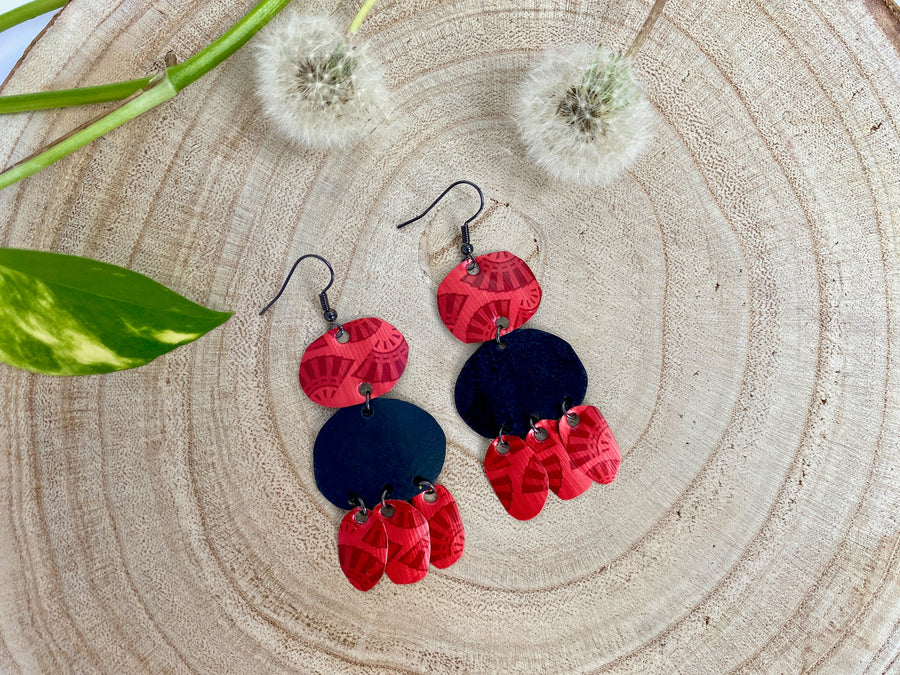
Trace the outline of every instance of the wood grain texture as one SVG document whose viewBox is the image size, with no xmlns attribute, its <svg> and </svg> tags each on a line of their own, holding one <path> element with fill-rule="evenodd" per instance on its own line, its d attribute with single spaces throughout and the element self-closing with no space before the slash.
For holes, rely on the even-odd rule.
<svg viewBox="0 0 900 675">
<path fill-rule="evenodd" d="M 363 29 L 386 65 L 395 109 L 392 123 L 346 153 L 312 153 L 289 146 L 273 133 L 252 93 L 252 60 L 245 50 L 168 103 L 0 195 L 0 244 L 86 255 L 137 270 L 210 307 L 237 311 L 225 327 L 136 371 L 80 379 L 51 379 L 0 367 L 0 670 L 7 672 L 787 672 L 878 673 L 900 669 L 900 454 L 899 449 L 900 59 L 860 1 L 670 2 L 636 62 L 657 115 L 654 142 L 632 171 L 609 188 L 585 190 L 550 183 L 527 162 L 511 116 L 516 88 L 539 51 L 550 44 L 600 40 L 614 49 L 626 46 L 647 13 L 649 2 L 382 0 Z M 432 412 L 449 436 L 442 481 L 456 497 L 466 529 L 466 552 L 458 563 L 408 587 L 382 583 L 366 594 L 351 588 L 338 567 L 336 534 L 341 515 L 314 488 L 311 454 L 315 433 L 330 413 L 301 394 L 296 371 L 304 347 L 325 330 L 315 298 L 323 276 L 313 267 L 301 271 L 286 298 L 263 319 L 257 316 L 297 255 L 327 254 L 338 273 L 330 298 L 342 317 L 380 316 L 402 330 L 410 345 L 409 366 L 392 393 Z M 444 186 L 462 177 L 483 185 L 489 205 L 471 233 L 478 253 L 506 249 L 528 261 L 545 291 L 542 306 L 529 325 L 560 334 L 573 344 L 591 376 L 587 400 L 602 409 L 623 451 L 619 477 L 567 503 L 553 497 L 530 523 L 508 518 L 482 472 L 486 443 L 453 410 L 453 378 L 475 347 L 461 345 L 439 322 L 435 287 L 457 261 L 457 228 L 476 202 L 465 190 L 450 196 L 425 222 L 398 233 L 391 225 L 419 212 Z M 3 92 L 106 82 L 152 72 L 168 49 L 188 56 L 247 11 L 250 1 L 96 2 L 74 0 L 32 49 Z M 0 126 L 0 164 L 12 162 L 96 113 L 72 109 L 5 118 Z M 345 2 L 338 14 L 347 23 L 358 4 Z"/>
</svg>

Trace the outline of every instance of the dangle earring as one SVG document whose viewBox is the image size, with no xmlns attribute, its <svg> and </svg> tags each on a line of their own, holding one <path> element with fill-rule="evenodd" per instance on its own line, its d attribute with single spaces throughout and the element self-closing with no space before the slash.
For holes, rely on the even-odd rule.
<svg viewBox="0 0 900 675">
<path fill-rule="evenodd" d="M 456 501 L 444 486 L 435 484 L 445 459 L 446 441 L 442 428 L 430 414 L 409 402 L 380 397 L 392 389 L 405 370 L 409 351 L 405 338 L 395 327 L 380 318 L 360 318 L 341 324 L 326 295 L 334 280 L 334 270 L 325 258 L 311 253 L 297 259 L 276 297 L 259 314 L 265 313 L 281 296 L 300 261 L 313 257 L 326 265 L 332 277 L 318 297 L 330 329 L 307 347 L 300 362 L 299 379 L 303 392 L 315 403 L 340 409 L 321 427 L 314 444 L 313 457 L 315 483 L 324 497 L 341 509 L 353 508 L 342 519 L 338 534 L 339 566 L 354 587 L 365 592 L 373 587 L 385 573 L 396 584 L 416 583 L 426 575 L 429 563 L 443 569 L 458 561 L 464 549 L 464 531 Z"/>
<path fill-rule="evenodd" d="M 464 184 L 476 188 L 480 199 L 480 209 L 462 225 L 462 261 L 438 284 L 437 299 L 439 315 L 450 332 L 465 343 L 483 343 L 468 360 L 457 377 L 454 400 L 460 416 L 474 431 L 492 440 L 483 463 L 488 480 L 508 514 L 520 520 L 532 519 L 542 510 L 550 489 L 565 501 L 586 492 L 592 481 L 605 484 L 614 480 L 620 464 L 620 450 L 604 418 L 596 407 L 582 404 L 587 388 L 587 373 L 572 347 L 563 339 L 541 330 L 520 328 L 536 313 L 543 293 L 530 267 L 521 259 L 506 250 L 475 256 L 468 229 L 484 208 L 482 189 L 468 180 L 459 180 L 450 185 L 423 213 L 397 226 L 401 228 L 422 218 L 454 187 Z"/>
</svg>

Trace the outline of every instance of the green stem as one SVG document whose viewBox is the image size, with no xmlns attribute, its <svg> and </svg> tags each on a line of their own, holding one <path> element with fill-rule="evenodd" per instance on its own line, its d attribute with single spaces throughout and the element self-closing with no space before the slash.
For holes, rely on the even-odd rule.
<svg viewBox="0 0 900 675">
<path fill-rule="evenodd" d="M 290 0 L 263 0 L 218 39 L 186 61 L 168 69 L 167 73 L 175 89 L 179 91 L 212 69 L 231 55 L 242 46 L 288 4 Z"/>
<path fill-rule="evenodd" d="M 66 0 L 32 0 L 32 1 L 11 10 L 0 15 L 0 33 L 19 24 L 42 15 L 48 12 L 61 8 L 66 4 Z"/>
<path fill-rule="evenodd" d="M 39 171 L 131 119 L 172 98 L 181 90 L 211 70 L 242 46 L 283 8 L 291 0 L 261 0 L 252 10 L 214 42 L 183 63 L 169 67 L 160 82 L 108 114 L 80 129 L 24 161 L 0 173 L 0 190 Z M 128 96 L 128 89 L 133 86 L 132 93 L 138 91 L 142 82 L 146 87 L 151 78 L 103 86 L 109 88 L 104 92 L 110 95 L 115 87 L 121 87 L 117 94 L 124 98 Z M 77 104 L 76 98 L 86 91 L 101 89 L 91 88 L 55 93 L 65 94 L 70 105 Z M 0 97 L 0 105 L 5 97 Z"/>
<path fill-rule="evenodd" d="M 56 108 L 121 100 L 127 98 L 149 84 L 151 77 L 146 77 L 134 80 L 90 87 L 44 92 L 4 96 L 0 96 L 0 114 L 6 114 L 52 108 Z"/>
<path fill-rule="evenodd" d="M 62 158 L 146 111 L 174 97 L 178 92 L 166 78 L 140 95 L 113 111 L 28 159 L 0 173 L 0 190 L 45 168 Z"/>
<path fill-rule="evenodd" d="M 349 30 L 350 34 L 356 34 L 359 29 L 377 0 L 365 0 L 363 5 L 351 23 Z"/>
</svg>

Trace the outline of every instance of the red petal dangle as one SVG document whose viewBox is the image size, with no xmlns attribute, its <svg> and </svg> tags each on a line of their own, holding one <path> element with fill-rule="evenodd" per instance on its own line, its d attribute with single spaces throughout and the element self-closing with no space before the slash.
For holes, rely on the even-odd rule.
<svg viewBox="0 0 900 675">
<path fill-rule="evenodd" d="M 399 584 L 407 584 L 419 581 L 427 574 L 430 556 L 430 539 L 428 523 L 424 515 L 407 502 L 399 500 L 388 500 L 374 507 L 373 513 L 384 525 L 388 542 L 385 572 L 392 582 Z"/>
<path fill-rule="evenodd" d="M 479 271 L 475 274 L 468 274 L 469 261 L 465 260 L 455 267 L 441 282 L 437 292 L 438 308 L 442 321 L 456 337 L 466 343 L 483 342 L 497 338 L 497 318 L 504 317 L 510 322 L 506 332 L 514 330 L 529 320 L 537 310 L 541 300 L 542 291 L 532 271 L 524 261 L 507 251 L 501 251 L 475 257 Z"/>
<path fill-rule="evenodd" d="M 620 465 L 621 457 L 618 445 L 606 421 L 598 409 L 593 406 L 582 405 L 571 408 L 558 423 L 560 436 L 571 458 L 573 466 L 586 474 L 596 483 L 607 484 L 614 480 Z"/>
<path fill-rule="evenodd" d="M 359 392 L 359 386 L 365 382 L 372 386 L 371 399 L 389 392 L 404 372 L 408 357 L 408 346 L 404 337 L 394 326 L 380 319 L 370 317 L 353 320 L 331 330 L 317 339 L 306 348 L 301 361 L 299 373 L 301 388 L 311 400 L 323 406 L 341 408 L 365 403 L 365 395 Z M 349 340 L 342 343 L 337 336 L 342 328 Z"/>
<path fill-rule="evenodd" d="M 558 432 L 558 424 L 556 420 L 539 420 L 526 436 L 525 442 L 545 468 L 548 475 L 549 487 L 560 499 L 569 500 L 582 494 L 592 485 L 592 480 L 583 472 L 573 467 L 571 458 Z"/>
<path fill-rule="evenodd" d="M 501 436 L 492 442 L 485 457 L 484 468 L 489 481 L 502 504 L 509 514 L 520 520 L 528 520 L 539 514 L 545 504 L 548 494 L 548 480 L 547 471 L 521 438 L 514 436 Z"/>
<path fill-rule="evenodd" d="M 465 534 L 458 506 L 451 494 L 443 485 L 436 485 L 413 497 L 412 504 L 427 520 L 430 532 L 431 548 L 430 563 L 436 567 L 443 569 L 449 567 L 463 555 Z"/>
<path fill-rule="evenodd" d="M 356 507 L 344 516 L 340 525 L 338 537 L 338 552 L 340 567 L 351 584 L 360 591 L 367 591 L 376 585 L 384 573 L 388 554 L 388 541 L 385 528 L 380 519 L 372 516 L 371 512 L 366 512 Z"/>
</svg>

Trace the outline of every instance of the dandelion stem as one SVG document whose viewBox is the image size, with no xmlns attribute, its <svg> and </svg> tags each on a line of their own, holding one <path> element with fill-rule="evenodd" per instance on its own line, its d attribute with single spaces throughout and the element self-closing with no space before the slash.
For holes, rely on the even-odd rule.
<svg viewBox="0 0 900 675">
<path fill-rule="evenodd" d="M 128 99 L 124 104 L 79 128 L 37 153 L 0 173 L 0 190 L 39 171 L 135 117 L 172 98 L 181 90 L 208 72 L 236 51 L 288 4 L 289 0 L 261 0 L 253 9 L 214 42 L 184 62 L 168 67 L 163 75 L 107 85 L 39 94 L 30 94 L 6 97 L 0 97 L 0 111 L 5 106 L 23 105 L 31 96 L 32 101 L 48 103 L 56 97 L 67 105 L 122 99 Z M 37 109 L 20 107 L 19 111 Z"/>
<path fill-rule="evenodd" d="M 0 33 L 19 24 L 42 15 L 46 13 L 60 8 L 65 5 L 67 0 L 32 0 L 32 1 L 11 10 L 0 15 Z"/>
<path fill-rule="evenodd" d="M 349 34 L 356 34 L 372 8 L 375 4 L 377 0 L 365 0 L 363 5 L 351 23 L 349 30 Z"/>
<path fill-rule="evenodd" d="M 660 15 L 667 0 L 655 0 L 645 21 L 631 45 L 625 53 L 626 58 L 632 58 L 639 50 L 649 35 L 653 27 Z"/>
</svg>

